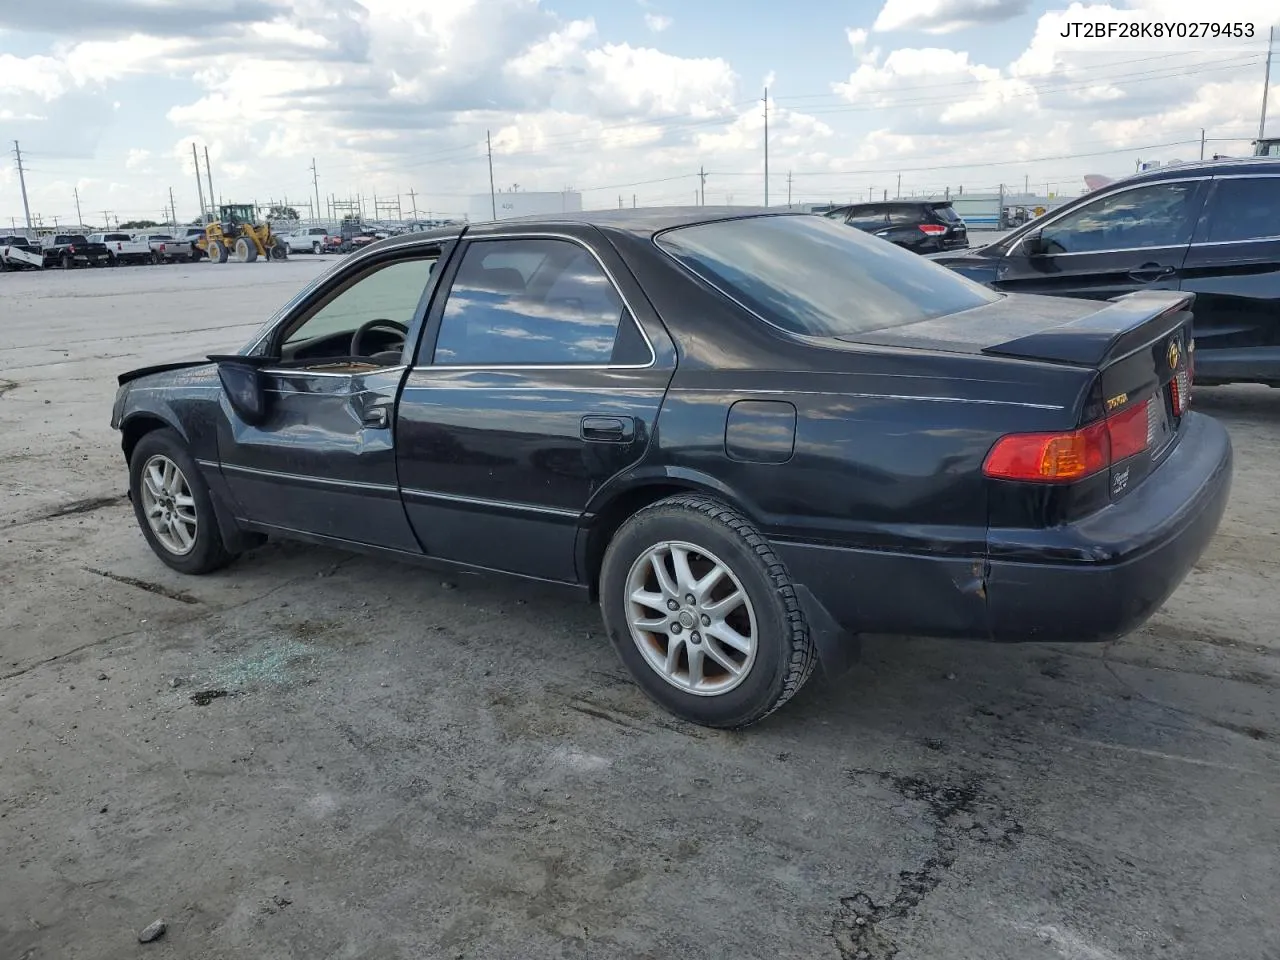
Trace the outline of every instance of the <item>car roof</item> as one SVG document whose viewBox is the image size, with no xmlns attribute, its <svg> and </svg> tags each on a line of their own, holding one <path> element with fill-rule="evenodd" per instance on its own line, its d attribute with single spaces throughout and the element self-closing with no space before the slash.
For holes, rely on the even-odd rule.
<svg viewBox="0 0 1280 960">
<path fill-rule="evenodd" d="M 530 228 L 544 227 L 551 229 L 568 225 L 586 225 L 647 239 L 662 231 L 678 227 L 765 216 L 810 216 L 807 212 L 783 208 L 687 206 L 581 211 L 542 215 L 532 215 L 448 226 L 393 237 L 381 242 L 378 248 L 385 249 L 393 245 L 425 244 L 457 236 L 463 231 L 482 233 L 511 227 Z"/>
<path fill-rule="evenodd" d="M 1107 184 L 1104 189 L 1110 189 L 1119 184 L 1129 185 L 1183 178 L 1189 176 L 1210 176 L 1221 175 L 1280 174 L 1280 157 L 1247 157 L 1216 160 L 1196 161 L 1158 168 L 1130 175 Z"/>
</svg>

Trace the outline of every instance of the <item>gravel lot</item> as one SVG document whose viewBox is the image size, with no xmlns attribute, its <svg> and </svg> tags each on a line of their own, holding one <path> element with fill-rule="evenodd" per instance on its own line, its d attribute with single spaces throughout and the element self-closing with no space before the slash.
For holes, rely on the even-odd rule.
<svg viewBox="0 0 1280 960">
<path fill-rule="evenodd" d="M 837 685 L 814 684 L 779 714 L 739 735 L 676 723 L 637 693 L 606 646 L 595 610 L 542 596 L 536 588 L 436 574 L 310 547 L 270 544 L 211 578 L 181 578 L 153 558 L 133 522 L 117 438 L 107 426 L 118 371 L 236 347 L 326 261 L 301 257 L 282 264 L 178 266 L 0 276 L 0 960 L 178 958 L 803 958 L 992 960 L 1280 957 L 1275 925 L 1280 896 L 1280 656 L 1276 488 L 1280 391 L 1242 387 L 1199 391 L 1195 403 L 1230 425 L 1239 458 L 1232 504 L 1219 535 L 1188 581 L 1146 629 L 1114 645 L 1006 646 L 867 638 L 862 666 Z M 141 947 L 136 934 L 157 918 L 169 924 L 162 939 Z M 227 691 L 201 706 L 192 694 Z"/>
</svg>

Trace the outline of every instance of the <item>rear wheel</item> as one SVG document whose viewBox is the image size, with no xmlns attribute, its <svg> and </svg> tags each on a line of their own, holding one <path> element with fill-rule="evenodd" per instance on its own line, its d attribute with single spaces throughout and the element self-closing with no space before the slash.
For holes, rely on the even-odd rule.
<svg viewBox="0 0 1280 960">
<path fill-rule="evenodd" d="M 600 604 L 605 625 L 617 653 L 645 693 L 670 712 L 695 723 L 720 728 L 741 728 L 764 718 L 792 697 L 810 677 L 817 659 L 803 611 L 787 571 L 766 540 L 742 515 L 721 501 L 699 495 L 682 495 L 663 500 L 637 513 L 619 528 L 606 550 L 600 577 Z"/>
<path fill-rule="evenodd" d="M 270 249 L 270 259 L 278 261 L 286 260 L 288 256 L 288 246 L 282 241 L 277 238 Z"/>
<path fill-rule="evenodd" d="M 256 243 L 251 239 L 241 236 L 235 242 L 235 249 L 237 257 L 241 262 L 248 263 L 256 261 L 258 257 L 258 251 Z"/>
<path fill-rule="evenodd" d="M 64 254 L 61 258 L 61 265 L 62 269 L 72 269 L 74 266 L 74 258 L 68 254 Z"/>
<path fill-rule="evenodd" d="M 130 489 L 136 520 L 153 551 L 167 566 L 186 574 L 203 574 L 219 569 L 234 559 L 223 543 L 207 486 L 181 437 L 174 430 L 166 428 L 145 434 L 133 450 L 130 460 Z"/>
<path fill-rule="evenodd" d="M 318 242 L 312 243 L 312 253 L 315 255 L 319 255 L 322 250 L 321 244 Z"/>
</svg>

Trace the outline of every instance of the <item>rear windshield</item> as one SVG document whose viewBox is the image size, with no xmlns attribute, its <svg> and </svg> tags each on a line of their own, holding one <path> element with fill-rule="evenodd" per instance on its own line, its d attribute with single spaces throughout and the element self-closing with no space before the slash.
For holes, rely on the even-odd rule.
<svg viewBox="0 0 1280 960">
<path fill-rule="evenodd" d="M 725 292 L 766 321 L 793 333 L 826 337 L 846 337 L 873 330 L 895 327 L 971 309 L 997 300 L 1000 295 L 914 253 L 822 217 L 785 215 L 729 220 L 672 229 L 656 236 L 656 244 L 690 271 Z"/>
<path fill-rule="evenodd" d="M 961 219 L 950 204 L 942 204 L 933 207 L 933 212 L 942 219 L 952 222 L 959 222 Z"/>
</svg>

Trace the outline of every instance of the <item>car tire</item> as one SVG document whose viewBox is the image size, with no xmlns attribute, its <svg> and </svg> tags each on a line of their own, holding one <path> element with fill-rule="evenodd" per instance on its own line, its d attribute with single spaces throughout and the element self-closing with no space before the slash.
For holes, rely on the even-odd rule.
<svg viewBox="0 0 1280 960">
<path fill-rule="evenodd" d="M 224 241 L 214 240 L 209 243 L 208 255 L 211 262 L 221 264 L 225 264 L 229 258 L 229 250 Z"/>
<path fill-rule="evenodd" d="M 74 269 L 74 260 L 72 256 L 64 254 L 61 258 L 61 268 L 65 270 Z"/>
<path fill-rule="evenodd" d="M 236 556 L 225 548 L 208 488 L 182 438 L 173 429 L 165 428 L 147 433 L 137 443 L 130 458 L 130 494 L 137 522 L 150 547 L 160 560 L 173 569 L 189 575 L 206 574 L 227 566 Z M 148 514 L 157 509 L 164 510 L 154 525 Z"/>
<path fill-rule="evenodd" d="M 636 513 L 619 528 L 606 549 L 600 573 L 600 606 L 606 629 L 615 650 L 642 690 L 666 710 L 688 721 L 709 727 L 737 729 L 759 721 L 783 705 L 804 686 L 816 666 L 816 651 L 800 601 L 785 566 L 759 531 L 739 511 L 716 499 L 698 494 L 680 494 L 660 501 Z M 665 586 L 655 573 L 659 563 L 667 573 Z M 708 576 L 719 568 L 718 578 L 711 583 Z M 635 601 L 641 595 L 652 598 L 648 603 Z M 700 665 L 695 674 L 691 651 Z M 744 598 L 734 606 L 733 595 Z"/>
<path fill-rule="evenodd" d="M 317 242 L 312 244 L 312 251 L 313 255 L 318 255 L 322 252 L 320 243 Z"/>
<path fill-rule="evenodd" d="M 270 260 L 281 261 L 287 260 L 290 251 L 287 245 L 278 240 L 268 249 L 268 255 Z"/>
</svg>

